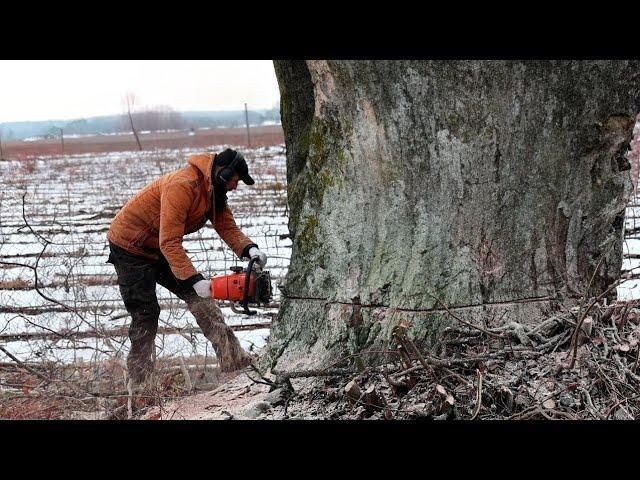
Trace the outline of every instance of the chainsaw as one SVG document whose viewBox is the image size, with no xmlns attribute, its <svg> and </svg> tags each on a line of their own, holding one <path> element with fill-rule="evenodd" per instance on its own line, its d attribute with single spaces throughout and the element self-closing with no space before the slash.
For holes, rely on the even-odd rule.
<svg viewBox="0 0 640 480">
<path fill-rule="evenodd" d="M 246 270 L 241 266 L 234 266 L 230 267 L 232 273 L 224 276 L 215 276 L 211 278 L 211 287 L 212 297 L 218 300 L 228 300 L 232 302 L 231 309 L 236 313 L 251 315 L 258 313 L 248 308 L 248 305 L 259 306 L 262 302 L 263 306 L 269 303 L 272 297 L 272 291 L 271 280 L 269 271 L 262 270 L 259 263 L 256 263 L 259 257 L 255 257 L 250 260 Z"/>
</svg>

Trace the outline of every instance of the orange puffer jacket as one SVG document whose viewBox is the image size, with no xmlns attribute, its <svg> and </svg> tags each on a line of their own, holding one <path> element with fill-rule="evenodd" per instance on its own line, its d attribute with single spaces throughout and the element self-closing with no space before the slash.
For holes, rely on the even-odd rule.
<svg viewBox="0 0 640 480">
<path fill-rule="evenodd" d="M 191 279 L 197 272 L 182 246 L 183 235 L 199 230 L 209 219 L 223 241 L 240 257 L 248 246 L 257 245 L 241 232 L 228 205 L 223 210 L 216 212 L 213 204 L 214 200 L 211 172 L 215 154 L 199 154 L 189 157 L 187 166 L 177 171 L 166 174 L 149 184 L 128 201 L 114 218 L 107 235 L 109 241 L 132 254 L 154 259 L 160 258 L 154 251 L 159 249 L 167 260 L 176 279 L 182 281 Z"/>
</svg>

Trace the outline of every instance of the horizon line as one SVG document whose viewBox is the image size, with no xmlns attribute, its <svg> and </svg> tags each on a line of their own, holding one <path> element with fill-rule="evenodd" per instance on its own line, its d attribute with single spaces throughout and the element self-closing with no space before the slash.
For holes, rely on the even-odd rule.
<svg viewBox="0 0 640 480">
<path fill-rule="evenodd" d="M 82 120 L 127 115 L 127 112 L 123 112 L 119 113 L 100 114 L 85 116 L 77 116 L 66 118 L 50 118 L 39 120 L 12 120 L 0 121 L 0 125 L 15 123 L 27 123 L 50 122 L 66 122 L 78 120 Z M 244 112 L 244 108 L 238 109 L 203 110 L 198 110 L 190 109 L 180 110 L 170 107 L 172 112 L 181 113 L 216 113 L 239 112 Z M 278 110 L 280 109 L 279 105 L 274 107 L 249 108 L 247 112 L 253 112 L 261 110 Z M 154 110 L 152 106 L 151 109 L 135 111 L 131 113 L 135 113 L 153 112 Z M 155 108 L 164 107 L 164 105 L 157 105 Z"/>
</svg>

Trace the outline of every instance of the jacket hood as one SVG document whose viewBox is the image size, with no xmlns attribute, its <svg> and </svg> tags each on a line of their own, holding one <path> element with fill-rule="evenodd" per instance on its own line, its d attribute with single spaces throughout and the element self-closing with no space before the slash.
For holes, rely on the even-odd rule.
<svg viewBox="0 0 640 480">
<path fill-rule="evenodd" d="M 211 176 L 212 172 L 212 167 L 215 156 L 215 154 L 210 154 L 207 153 L 203 154 L 199 154 L 193 155 L 188 158 L 188 164 L 193 166 L 197 168 L 202 173 L 206 180 L 207 191 L 212 190 L 213 184 Z"/>
</svg>

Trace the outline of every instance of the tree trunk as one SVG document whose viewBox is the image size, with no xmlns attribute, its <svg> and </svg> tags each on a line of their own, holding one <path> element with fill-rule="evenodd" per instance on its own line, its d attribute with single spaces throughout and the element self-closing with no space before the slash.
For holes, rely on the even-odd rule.
<svg viewBox="0 0 640 480">
<path fill-rule="evenodd" d="M 640 104 L 640 61 L 274 61 L 281 94 L 281 112 L 287 150 L 288 197 L 293 248 L 280 313 L 273 327 L 268 349 L 274 366 L 281 370 L 323 366 L 340 356 L 384 345 L 401 318 L 410 324 L 409 335 L 420 344 L 429 343 L 450 320 L 447 308 L 468 319 L 493 325 L 508 320 L 534 322 L 561 303 L 570 304 L 581 295 L 602 293 L 617 277 L 621 267 L 625 204 L 631 189 L 628 162 L 625 157 Z"/>
</svg>

